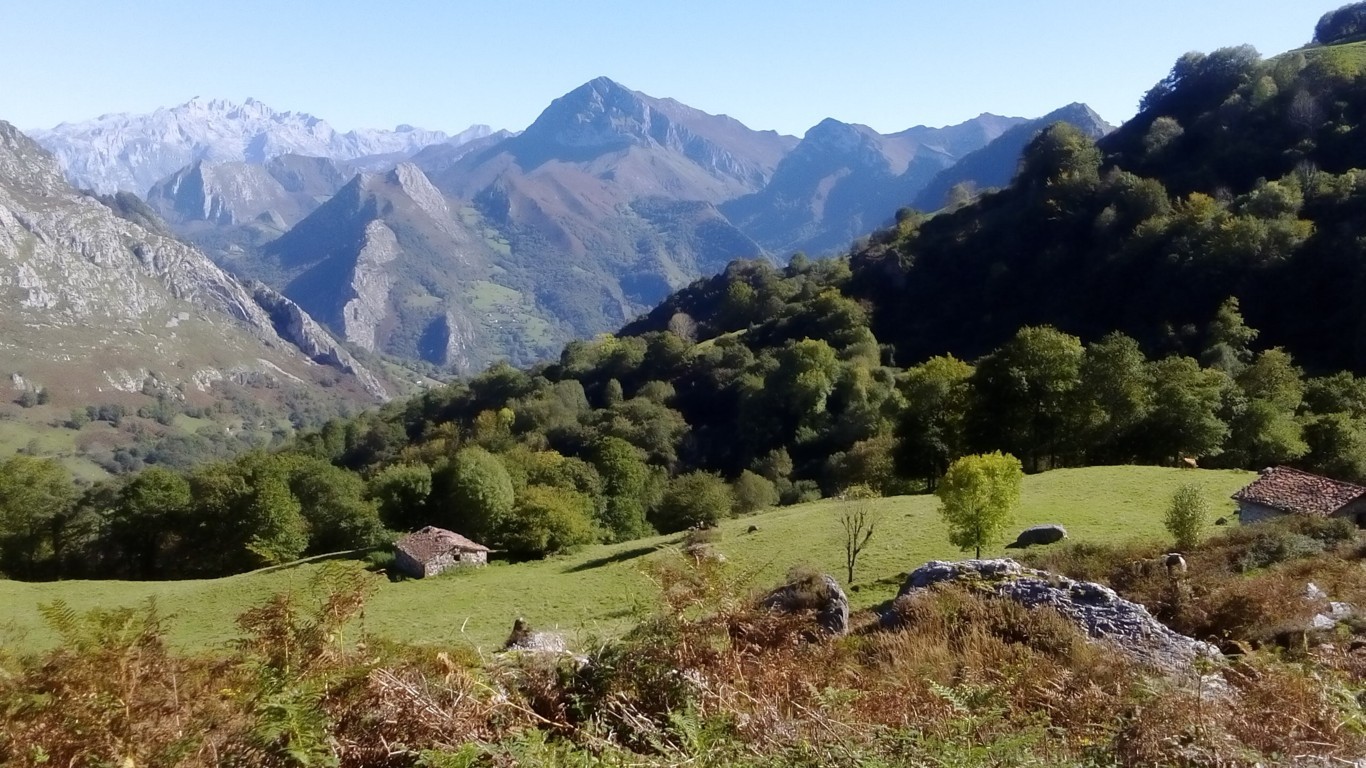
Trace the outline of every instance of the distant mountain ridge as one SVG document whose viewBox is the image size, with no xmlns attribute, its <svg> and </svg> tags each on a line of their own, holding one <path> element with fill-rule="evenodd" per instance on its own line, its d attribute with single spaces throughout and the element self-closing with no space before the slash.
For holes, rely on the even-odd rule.
<svg viewBox="0 0 1366 768">
<path fill-rule="evenodd" d="M 305 113 L 277 111 L 250 97 L 241 104 L 226 100 L 196 98 L 175 107 L 158 109 L 148 114 L 113 113 L 79 123 L 63 123 L 50 129 L 32 131 L 30 135 L 54 155 L 74 186 L 106 193 L 121 190 L 144 195 L 155 182 L 198 161 L 263 163 L 279 155 L 294 154 L 323 157 L 338 161 L 385 155 L 406 157 L 425 147 L 446 142 L 463 143 L 492 133 L 488 126 L 476 125 L 454 135 L 402 125 L 392 130 L 356 130 L 340 133 L 321 119 Z"/>
<path fill-rule="evenodd" d="M 986 145 L 960 158 L 958 162 L 940 172 L 914 196 L 912 206 L 923 211 L 934 211 L 942 208 L 950 191 L 955 185 L 966 184 L 978 190 L 1004 187 L 1012 180 L 1022 153 L 1030 140 L 1048 126 L 1058 122 L 1064 122 L 1076 127 L 1092 139 L 1099 139 L 1113 131 L 1113 127 L 1085 104 L 1073 103 L 1049 113 L 1042 117 L 1016 124 L 996 137 Z"/>
<path fill-rule="evenodd" d="M 734 224 L 772 253 L 786 255 L 795 251 L 826 252 L 845 247 L 856 238 L 884 224 L 899 207 L 906 205 L 935 174 L 953 165 L 960 157 L 984 145 L 1024 119 L 985 114 L 963 123 L 942 128 L 917 127 L 885 136 L 864 125 L 848 124 L 829 117 L 809 130 L 800 143 L 780 162 L 770 182 L 761 191 L 723 203 L 721 210 Z"/>
</svg>

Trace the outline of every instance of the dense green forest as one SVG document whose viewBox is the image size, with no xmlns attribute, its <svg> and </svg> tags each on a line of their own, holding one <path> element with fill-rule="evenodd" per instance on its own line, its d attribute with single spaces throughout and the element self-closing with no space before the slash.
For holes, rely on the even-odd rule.
<svg viewBox="0 0 1366 768">
<path fill-rule="evenodd" d="M 742 261 L 679 292 L 619 334 L 568 344 L 557 362 L 522 371 L 506 366 L 308 433 L 279 450 L 179 471 L 154 467 L 132 478 L 81 490 L 47 461 L 17 456 L 0 470 L 0 571 L 17 578 L 98 577 L 165 578 L 220 575 L 318 553 L 379 544 L 396 532 L 431 524 L 450 528 L 519 556 L 538 557 L 598 540 L 621 540 L 712 523 L 719 517 L 866 487 L 881 495 L 926 490 L 956 456 L 995 449 L 1014 453 L 1029 471 L 1096 463 L 1167 463 L 1194 456 L 1202 465 L 1254 468 L 1285 462 L 1345 479 L 1366 480 L 1366 379 L 1366 309 L 1356 299 L 1366 281 L 1366 140 L 1366 81 L 1357 70 L 1356 42 L 1261 58 L 1249 47 L 1186 55 L 1144 98 L 1140 115 L 1097 144 L 1060 123 L 1031 142 L 1012 185 L 931 217 L 908 210 L 842 259 L 812 261 L 798 255 L 786 269 Z"/>
</svg>

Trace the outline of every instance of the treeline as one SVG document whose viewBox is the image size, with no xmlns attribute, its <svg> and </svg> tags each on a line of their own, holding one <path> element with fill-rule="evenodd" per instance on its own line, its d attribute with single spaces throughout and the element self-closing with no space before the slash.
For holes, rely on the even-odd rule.
<svg viewBox="0 0 1366 768">
<path fill-rule="evenodd" d="M 721 517 L 842 493 L 857 485 L 883 495 L 928 489 L 954 458 L 998 449 L 1019 455 L 1028 471 L 1097 463 L 1167 463 L 1194 456 L 1205 466 L 1249 467 L 1286 462 L 1346 479 L 1366 480 L 1366 381 L 1345 373 L 1309 378 L 1282 349 L 1253 350 L 1257 336 L 1230 299 L 1205 326 L 1200 356 L 1148 357 L 1136 340 L 1115 332 L 1090 343 L 1048 327 L 1028 327 L 973 363 L 942 355 L 905 369 L 885 365 L 862 306 L 840 293 L 850 278 L 847 261 L 800 262 L 783 272 L 762 263 L 734 263 L 726 274 L 694 288 L 719 295 L 717 316 L 699 321 L 677 312 L 665 330 L 572 343 L 558 363 L 526 371 L 498 365 L 479 376 L 349 420 L 335 420 L 275 453 L 257 453 L 184 471 L 156 467 L 79 493 L 59 465 L 19 456 L 0 466 L 0 570 L 15 578 L 76 577 L 174 578 L 221 575 L 319 553 L 377 545 L 426 524 L 447 527 L 517 556 L 538 557 L 598 541 L 619 541 L 713 523 Z"/>
</svg>

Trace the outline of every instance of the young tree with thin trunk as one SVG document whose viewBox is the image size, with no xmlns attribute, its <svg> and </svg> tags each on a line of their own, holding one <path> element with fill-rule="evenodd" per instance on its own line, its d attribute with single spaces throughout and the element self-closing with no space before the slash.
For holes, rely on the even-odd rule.
<svg viewBox="0 0 1366 768">
<path fill-rule="evenodd" d="M 865 486 L 853 486 L 840 496 L 843 502 L 840 514 L 840 521 L 844 536 L 844 545 L 846 557 L 847 584 L 853 584 L 857 559 L 872 537 L 882 515 L 871 509 L 867 501 L 872 498 L 876 498 L 877 494 Z"/>
<path fill-rule="evenodd" d="M 1014 507 L 1018 503 L 1023 474 L 1021 462 L 1011 454 L 994 453 L 964 456 L 952 463 L 934 492 L 941 502 L 940 512 L 949 527 L 950 542 L 964 551 L 975 549 L 975 557 L 981 559 L 981 548 L 998 539 L 1011 519 Z"/>
</svg>

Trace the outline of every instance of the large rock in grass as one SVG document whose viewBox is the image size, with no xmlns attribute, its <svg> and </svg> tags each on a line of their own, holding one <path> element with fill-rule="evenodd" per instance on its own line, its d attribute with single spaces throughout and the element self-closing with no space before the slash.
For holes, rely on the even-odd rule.
<svg viewBox="0 0 1366 768">
<path fill-rule="evenodd" d="M 504 651 L 524 651 L 540 653 L 568 653 L 568 645 L 563 635 L 557 633 L 540 631 L 533 631 L 530 626 L 524 619 L 519 617 L 515 621 L 512 631 L 503 648 Z"/>
<path fill-rule="evenodd" d="M 1216 647 L 1179 634 L 1157 621 L 1144 606 L 1119 597 L 1112 589 L 1100 584 L 1075 580 L 1040 570 L 1025 568 L 1011 558 L 952 562 L 933 561 L 914 570 L 902 586 L 898 599 L 940 584 L 956 583 L 1016 602 L 1030 608 L 1051 607 L 1073 622 L 1094 641 L 1107 643 L 1139 663 L 1173 673 L 1189 671 L 1198 659 L 1217 659 L 1221 655 Z M 884 617 L 884 624 L 895 621 L 894 611 Z"/>
<path fill-rule="evenodd" d="M 1035 545 L 1051 544 L 1067 538 L 1067 531 L 1063 526 L 1054 524 L 1033 526 L 1022 531 L 1017 537 L 1016 541 L 1006 545 L 1006 548 L 1026 548 Z"/>
<path fill-rule="evenodd" d="M 847 596 L 833 576 L 827 574 L 813 574 L 792 579 L 769 593 L 760 603 L 764 608 L 790 613 L 808 610 L 814 610 L 818 626 L 826 633 L 837 636 L 847 633 L 849 624 L 849 604 Z"/>
</svg>

